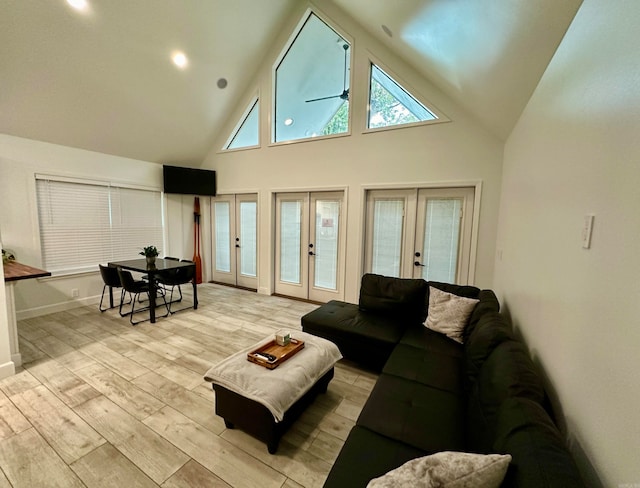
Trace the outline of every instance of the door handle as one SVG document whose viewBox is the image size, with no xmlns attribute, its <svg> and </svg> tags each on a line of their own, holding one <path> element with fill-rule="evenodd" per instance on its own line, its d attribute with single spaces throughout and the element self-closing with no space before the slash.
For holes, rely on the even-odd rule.
<svg viewBox="0 0 640 488">
<path fill-rule="evenodd" d="M 308 254 L 310 256 L 315 256 L 315 253 L 313 251 L 309 251 Z"/>
<path fill-rule="evenodd" d="M 415 261 L 414 264 L 414 266 L 424 267 L 425 265 L 420 263 L 419 261 Z"/>
<path fill-rule="evenodd" d="M 240 245 L 239 244 L 235 244 L 236 249 L 237 248 L 240 248 Z"/>
</svg>

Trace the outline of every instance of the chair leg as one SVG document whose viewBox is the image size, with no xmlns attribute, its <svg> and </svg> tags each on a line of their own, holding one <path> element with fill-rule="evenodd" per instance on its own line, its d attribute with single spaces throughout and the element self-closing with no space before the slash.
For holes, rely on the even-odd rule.
<svg viewBox="0 0 640 488">
<path fill-rule="evenodd" d="M 124 302 L 125 296 L 127 292 L 122 287 L 120 297 L 119 312 L 122 317 L 128 314 L 122 314 L 122 305 L 131 303 L 131 294 L 129 302 Z M 112 308 L 114 308 L 117 306 L 103 308 L 103 304 L 105 292 L 108 286 L 109 285 L 104 285 L 99 306 L 99 311 L 103 312 Z M 113 289 L 109 286 L 111 294 Z"/>
<path fill-rule="evenodd" d="M 105 291 L 107 287 L 106 283 L 103 287 L 102 294 L 99 306 L 100 313 L 105 311 L 109 309 L 108 308 L 104 308 L 103 310 L 102 306 L 104 298 Z"/>
<path fill-rule="evenodd" d="M 176 313 L 180 311 L 186 310 L 191 308 L 195 308 L 195 303 L 194 303 L 189 306 L 183 307 L 177 310 L 172 310 L 171 308 L 172 304 L 180 302 L 183 300 L 183 297 L 181 289 L 179 285 L 175 285 L 178 287 L 179 293 L 180 298 L 174 301 L 171 299 L 173 294 L 173 289 L 172 287 L 169 304 L 170 313 L 172 314 Z"/>
<path fill-rule="evenodd" d="M 136 312 L 135 307 L 136 298 L 140 304 L 140 293 L 136 293 L 132 300 L 132 306 L 130 314 L 130 322 L 133 326 L 143 322 L 150 320 L 149 318 L 134 322 L 133 318 L 135 313 L 138 313 L 150 309 L 147 307 L 140 309 Z M 163 318 L 169 316 L 170 310 L 163 293 L 158 295 L 163 301 L 165 307 L 167 311 L 166 315 L 156 316 L 156 318 Z"/>
</svg>

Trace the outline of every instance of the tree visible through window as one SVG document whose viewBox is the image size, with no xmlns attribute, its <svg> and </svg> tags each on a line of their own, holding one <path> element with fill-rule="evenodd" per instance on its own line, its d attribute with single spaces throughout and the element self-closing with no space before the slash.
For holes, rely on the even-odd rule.
<svg viewBox="0 0 640 488">
<path fill-rule="evenodd" d="M 370 103 L 368 127 L 373 128 L 386 127 L 438 119 L 435 115 L 387 74 L 374 64 L 371 64 L 370 95 Z"/>
</svg>

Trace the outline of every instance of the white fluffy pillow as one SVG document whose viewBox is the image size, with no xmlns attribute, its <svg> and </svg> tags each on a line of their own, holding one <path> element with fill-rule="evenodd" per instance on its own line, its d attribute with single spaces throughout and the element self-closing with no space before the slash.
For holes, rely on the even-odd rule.
<svg viewBox="0 0 640 488">
<path fill-rule="evenodd" d="M 411 460 L 399 467 L 378 478 L 373 479 L 368 483 L 367 488 L 397 488 L 401 487 L 424 488 L 498 488 L 503 480 L 511 459 L 510 455 L 491 454 L 487 455 L 459 452 L 445 451 L 436 454 Z"/>
<path fill-rule="evenodd" d="M 429 286 L 429 296 L 428 315 L 425 323 L 426 327 L 446 335 L 457 342 L 462 343 L 462 334 L 472 312 L 479 300 L 462 297 Z"/>
</svg>

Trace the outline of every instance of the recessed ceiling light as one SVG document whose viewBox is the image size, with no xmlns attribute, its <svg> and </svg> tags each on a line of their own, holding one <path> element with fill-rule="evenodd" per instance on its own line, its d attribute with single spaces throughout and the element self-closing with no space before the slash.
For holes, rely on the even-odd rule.
<svg viewBox="0 0 640 488">
<path fill-rule="evenodd" d="M 184 53 L 180 51 L 177 51 L 172 54 L 172 60 L 175 65 L 180 68 L 184 68 L 186 67 L 188 63 L 188 59 Z"/>
<path fill-rule="evenodd" d="M 285 126 L 289 126 L 293 125 L 294 121 L 292 118 L 288 118 L 284 120 L 284 124 Z"/>
<path fill-rule="evenodd" d="M 67 0 L 67 3 L 73 8 L 79 11 L 84 11 L 88 8 L 88 4 L 87 0 Z"/>
</svg>

